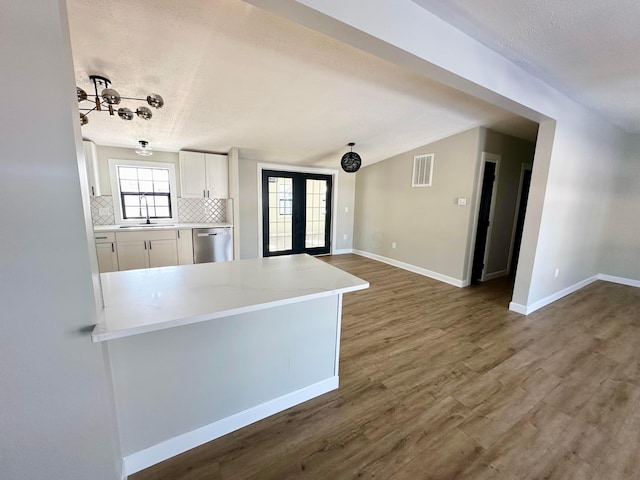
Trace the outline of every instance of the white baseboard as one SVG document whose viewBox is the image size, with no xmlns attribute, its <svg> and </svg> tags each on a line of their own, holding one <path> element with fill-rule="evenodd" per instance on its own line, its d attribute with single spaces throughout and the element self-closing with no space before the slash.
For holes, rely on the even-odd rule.
<svg viewBox="0 0 640 480">
<path fill-rule="evenodd" d="M 282 411 L 338 388 L 339 376 L 335 376 L 256 406 L 197 429 L 170 439 L 141 451 L 124 457 L 124 467 L 126 475 L 130 475 L 191 449 Z"/>
<path fill-rule="evenodd" d="M 513 302 L 508 305 L 510 310 L 520 314 L 527 315 L 543 307 L 590 284 L 598 280 L 629 286 L 640 288 L 640 280 L 629 279 L 605 274 L 597 274 L 562 290 L 539 301 L 527 306 Z"/>
<path fill-rule="evenodd" d="M 432 271 L 393 259 L 372 253 L 355 249 L 353 249 L 353 253 L 362 256 L 388 264 L 403 269 L 437 280 L 444 282 L 457 287 L 465 287 L 469 285 L 469 282 L 451 277 Z"/>
<path fill-rule="evenodd" d="M 486 274 L 483 281 L 487 281 L 506 276 L 509 274 L 509 270 L 505 269 L 506 270 L 503 270 Z"/>
<path fill-rule="evenodd" d="M 332 252 L 332 256 L 333 255 L 350 254 L 353 253 L 353 249 L 337 249 Z"/>
<path fill-rule="evenodd" d="M 527 315 L 560 299 L 583 288 L 599 279 L 599 275 L 595 275 L 568 287 L 540 300 L 532 304 L 527 306 L 511 302 L 509 306 L 509 309 L 515 312 Z"/>
<path fill-rule="evenodd" d="M 636 280 L 604 274 L 599 274 L 597 279 L 613 283 L 640 288 L 640 280 Z"/>
<path fill-rule="evenodd" d="M 527 309 L 528 308 L 524 305 L 513 302 L 510 302 L 509 306 L 509 310 L 510 310 L 523 315 L 527 315 L 528 314 Z"/>
</svg>

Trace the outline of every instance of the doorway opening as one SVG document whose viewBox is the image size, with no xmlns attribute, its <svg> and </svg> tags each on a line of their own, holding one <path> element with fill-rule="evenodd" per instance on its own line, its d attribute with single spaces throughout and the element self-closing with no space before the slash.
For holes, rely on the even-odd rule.
<svg viewBox="0 0 640 480">
<path fill-rule="evenodd" d="M 331 249 L 331 225 L 332 175 L 271 170 L 262 170 L 262 193 L 263 257 L 304 253 L 312 255 L 329 254 Z"/>
<path fill-rule="evenodd" d="M 516 220 L 514 226 L 512 253 L 509 262 L 509 275 L 514 281 L 516 274 L 520 251 L 526 210 L 531 181 L 532 169 L 532 164 L 523 164 L 522 169 L 519 187 L 518 200 L 516 207 Z"/>
<path fill-rule="evenodd" d="M 487 262 L 488 252 L 487 246 L 490 242 L 493 215 L 495 208 L 495 203 L 497 196 L 497 188 L 498 184 L 497 179 L 499 166 L 500 156 L 484 153 L 482 161 L 480 199 L 474 248 L 471 277 L 471 283 L 476 284 L 485 280 L 486 275 L 486 271 L 485 267 Z"/>
</svg>

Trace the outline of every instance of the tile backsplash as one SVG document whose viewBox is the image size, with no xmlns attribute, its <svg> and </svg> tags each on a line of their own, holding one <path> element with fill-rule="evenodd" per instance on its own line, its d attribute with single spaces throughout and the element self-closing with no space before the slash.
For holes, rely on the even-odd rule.
<svg viewBox="0 0 640 480">
<path fill-rule="evenodd" d="M 91 213 L 94 226 L 95 225 L 111 225 L 115 224 L 115 219 L 112 198 L 112 196 L 91 196 Z"/>
<path fill-rule="evenodd" d="M 222 223 L 227 221 L 226 217 L 227 207 L 227 199 L 185 198 L 178 198 L 177 213 L 179 223 Z M 115 219 L 112 196 L 91 196 L 91 212 L 94 225 L 111 225 L 115 224 Z"/>
</svg>

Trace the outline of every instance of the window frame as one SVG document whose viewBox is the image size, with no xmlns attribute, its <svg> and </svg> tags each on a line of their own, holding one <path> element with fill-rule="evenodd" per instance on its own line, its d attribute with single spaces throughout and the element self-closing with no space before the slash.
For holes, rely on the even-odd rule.
<svg viewBox="0 0 640 480">
<path fill-rule="evenodd" d="M 169 172 L 169 203 L 170 217 L 164 218 L 153 218 L 153 223 L 162 224 L 172 224 L 177 222 L 177 193 L 176 168 L 175 164 L 167 162 L 155 162 L 140 160 L 108 159 L 110 176 L 112 197 L 114 209 L 114 216 L 117 224 L 126 225 L 132 224 L 132 225 L 144 223 L 145 218 L 137 218 L 129 219 L 125 218 L 122 209 L 122 198 L 123 194 L 120 189 L 120 184 L 118 174 L 118 167 L 156 168 L 167 169 Z"/>
</svg>

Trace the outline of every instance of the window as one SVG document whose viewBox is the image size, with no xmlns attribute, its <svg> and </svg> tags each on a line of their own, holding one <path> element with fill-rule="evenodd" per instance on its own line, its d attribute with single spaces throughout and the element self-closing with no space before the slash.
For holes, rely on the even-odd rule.
<svg viewBox="0 0 640 480">
<path fill-rule="evenodd" d="M 154 220 L 154 223 L 161 223 L 173 220 L 176 204 L 175 181 L 175 165 L 170 163 L 118 160 L 109 160 L 111 173 L 112 189 L 115 210 L 119 220 L 125 223 L 138 223 L 147 219 Z"/>
<path fill-rule="evenodd" d="M 169 168 L 150 168 L 118 165 L 117 174 L 119 185 L 121 206 L 123 219 L 171 218 L 171 206 L 169 172 Z"/>
<path fill-rule="evenodd" d="M 422 187 L 431 186 L 432 182 L 434 154 L 427 154 L 425 155 L 419 155 L 414 157 L 412 180 L 412 187 Z"/>
</svg>

